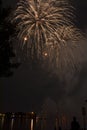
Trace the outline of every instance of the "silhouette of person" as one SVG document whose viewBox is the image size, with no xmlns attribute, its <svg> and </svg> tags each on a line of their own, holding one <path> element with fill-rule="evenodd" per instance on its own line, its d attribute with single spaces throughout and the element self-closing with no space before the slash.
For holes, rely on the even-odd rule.
<svg viewBox="0 0 87 130">
<path fill-rule="evenodd" d="M 77 121 L 76 117 L 73 117 L 73 121 L 71 123 L 71 130 L 80 130 L 80 126 L 78 121 Z"/>
<path fill-rule="evenodd" d="M 61 126 L 59 126 L 59 130 L 62 130 Z"/>
<path fill-rule="evenodd" d="M 58 130 L 63 130 L 62 129 L 61 126 L 59 126 Z M 56 125 L 54 129 L 55 130 L 57 130 L 56 127 Z"/>
</svg>

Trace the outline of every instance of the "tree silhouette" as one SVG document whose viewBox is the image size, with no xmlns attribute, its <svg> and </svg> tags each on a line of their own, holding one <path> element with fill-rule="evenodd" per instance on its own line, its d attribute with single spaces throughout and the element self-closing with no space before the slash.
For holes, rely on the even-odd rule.
<svg viewBox="0 0 87 130">
<path fill-rule="evenodd" d="M 0 19 L 0 77 L 11 76 L 13 73 L 12 68 L 14 68 L 18 66 L 18 63 L 11 63 L 11 59 L 15 57 L 15 55 L 13 51 L 13 47 L 12 42 L 10 39 L 15 32 L 15 28 L 14 25 L 11 24 L 7 19 L 7 18 L 9 15 L 11 11 L 11 8 L 4 8 L 6 9 L 2 9 L 2 12 L 0 9 L 0 16 L 1 14 Z M 1 0 L 0 2 L 0 8 L 1 6 Z"/>
</svg>

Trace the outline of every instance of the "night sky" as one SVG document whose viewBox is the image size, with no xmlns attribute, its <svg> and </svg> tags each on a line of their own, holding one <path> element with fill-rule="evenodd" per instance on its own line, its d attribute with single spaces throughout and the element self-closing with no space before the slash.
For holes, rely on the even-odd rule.
<svg viewBox="0 0 87 130">
<path fill-rule="evenodd" d="M 86 63 L 79 74 L 73 76 L 69 83 L 67 79 L 68 84 L 67 82 L 66 84 L 65 81 L 59 81 L 57 76 L 53 76 L 46 73 L 40 69 L 34 70 L 31 72 L 29 67 L 28 64 L 29 63 L 23 63 L 19 68 L 14 71 L 14 75 L 12 77 L 6 78 L 1 78 L 0 81 L 1 92 L 0 95 L 1 96 L 0 101 L 0 111 L 35 111 L 40 112 L 42 108 L 41 108 L 43 104 L 45 101 L 46 100 L 50 99 L 50 108 L 52 105 L 51 101 L 54 102 L 56 102 L 58 106 L 58 110 L 61 110 L 63 114 L 64 111 L 67 115 L 69 113 L 70 115 L 68 116 L 72 116 L 76 114 L 76 115 L 81 116 L 81 108 L 84 104 L 87 108 L 87 105 L 85 101 L 87 98 L 87 70 Z M 73 5 L 76 7 L 77 21 L 77 23 L 76 23 L 78 27 L 86 31 L 87 23 L 87 0 L 72 0 Z M 5 7 L 11 5 L 13 8 L 17 0 L 7 0 L 9 1 L 3 0 L 3 4 Z"/>
</svg>

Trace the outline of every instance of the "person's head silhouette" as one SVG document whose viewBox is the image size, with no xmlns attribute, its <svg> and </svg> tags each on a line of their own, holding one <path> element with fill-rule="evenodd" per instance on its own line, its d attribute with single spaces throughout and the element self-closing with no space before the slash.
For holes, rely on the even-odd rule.
<svg viewBox="0 0 87 130">
<path fill-rule="evenodd" d="M 73 120 L 74 121 L 76 121 L 76 117 L 74 115 Z"/>
<path fill-rule="evenodd" d="M 74 115 L 73 120 L 71 123 L 71 130 L 80 130 L 80 126 L 78 121 L 77 120 L 75 116 Z"/>
</svg>

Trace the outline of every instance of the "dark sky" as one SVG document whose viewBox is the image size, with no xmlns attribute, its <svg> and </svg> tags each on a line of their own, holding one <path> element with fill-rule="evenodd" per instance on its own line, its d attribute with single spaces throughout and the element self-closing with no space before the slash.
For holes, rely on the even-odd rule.
<svg viewBox="0 0 87 130">
<path fill-rule="evenodd" d="M 75 9 L 76 7 L 76 13 L 78 18 L 78 22 L 76 22 L 80 25 L 79 26 L 83 27 L 87 26 L 87 14 L 86 16 L 87 12 L 87 1 L 85 0 L 71 0 L 73 1 L 72 4 L 73 2 Z"/>
<path fill-rule="evenodd" d="M 11 0 L 5 1 L 7 0 L 2 0 L 4 6 L 10 6 L 8 5 L 15 6 L 13 5 L 17 3 L 17 0 Z"/>
<path fill-rule="evenodd" d="M 47 73 L 44 72 L 39 69 L 31 72 L 28 66 L 28 63 L 23 63 L 18 69 L 14 71 L 14 75 L 13 76 L 8 78 L 4 78 L 0 79 L 0 84 L 1 90 L 0 97 L 1 95 L 0 102 L 1 102 L 0 111 L 34 111 L 32 110 L 40 111 L 41 109 L 41 107 L 45 99 L 49 99 L 57 103 L 58 105 L 58 109 L 60 108 L 63 112 L 75 114 L 79 115 L 79 112 L 81 117 L 81 108 L 85 103 L 85 99 L 87 99 L 87 68 L 83 69 L 83 71 L 77 76 L 72 77 L 72 78 L 69 84 L 67 85 L 66 86 L 65 82 L 60 82 L 56 76 L 51 76 L 49 77 Z M 87 23 L 87 0 L 72 0 L 74 5 L 76 8 L 77 15 L 78 19 L 78 26 L 86 29 Z M 7 0 L 9 1 L 3 0 L 3 4 L 6 6 L 9 5 L 14 6 L 17 0 Z M 52 105 L 51 103 L 50 106 Z"/>
</svg>

